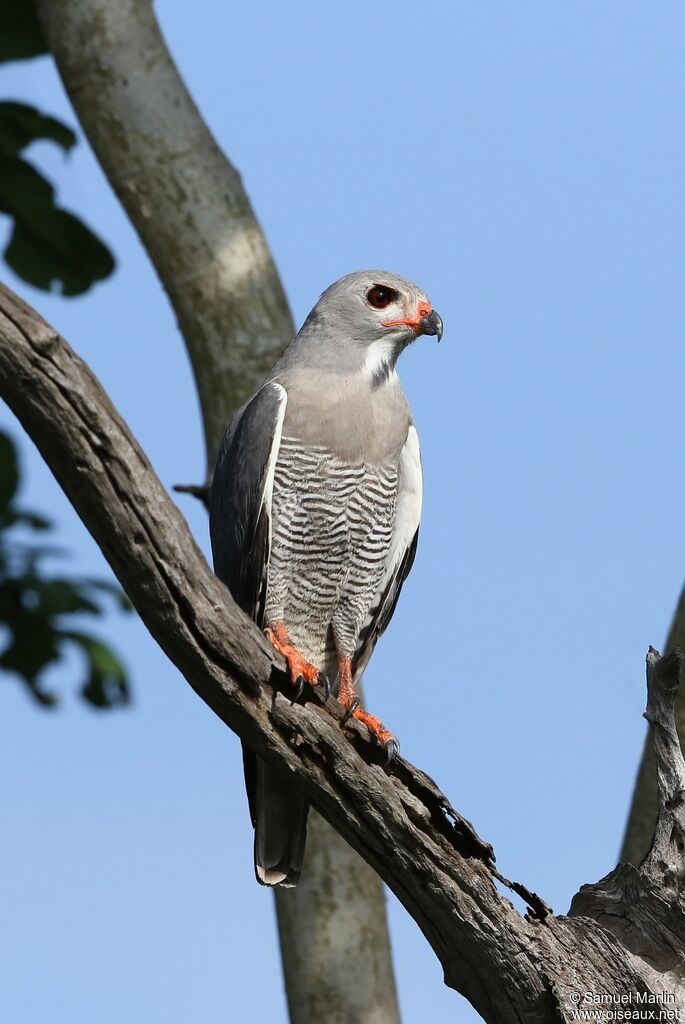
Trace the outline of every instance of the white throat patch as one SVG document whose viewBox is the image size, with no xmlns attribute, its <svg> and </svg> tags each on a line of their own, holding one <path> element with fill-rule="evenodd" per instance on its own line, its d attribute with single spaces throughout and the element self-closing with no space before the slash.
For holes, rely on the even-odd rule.
<svg viewBox="0 0 685 1024">
<path fill-rule="evenodd" d="M 373 342 L 367 349 L 363 370 L 365 377 L 378 385 L 396 375 L 395 363 L 396 361 L 397 343 L 389 338 L 384 338 Z"/>
</svg>

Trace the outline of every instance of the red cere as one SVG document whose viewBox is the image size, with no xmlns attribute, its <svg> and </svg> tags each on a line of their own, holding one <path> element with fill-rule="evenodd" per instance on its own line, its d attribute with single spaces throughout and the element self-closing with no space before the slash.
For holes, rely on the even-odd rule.
<svg viewBox="0 0 685 1024">
<path fill-rule="evenodd" d="M 410 327 L 417 331 L 421 330 L 421 320 L 430 314 L 432 310 L 430 303 L 424 302 L 419 304 L 414 318 L 408 317 L 383 322 L 383 326 L 388 327 L 402 325 Z"/>
</svg>

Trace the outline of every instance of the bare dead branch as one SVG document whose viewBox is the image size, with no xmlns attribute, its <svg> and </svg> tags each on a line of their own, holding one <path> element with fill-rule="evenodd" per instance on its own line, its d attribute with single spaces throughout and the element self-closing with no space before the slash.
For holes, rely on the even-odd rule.
<svg viewBox="0 0 685 1024">
<path fill-rule="evenodd" d="M 643 865 L 643 870 L 655 887 L 679 897 L 685 890 L 685 764 L 675 724 L 675 699 L 681 686 L 685 667 L 685 658 L 681 649 L 676 648 L 663 658 L 651 646 L 647 658 L 648 701 L 645 716 L 652 727 L 657 769 L 659 810 L 656 827 L 650 850 Z"/>
<path fill-rule="evenodd" d="M 642 921 L 640 901 L 626 897 L 625 886 L 613 906 L 616 919 L 632 916 L 626 939 L 607 918 L 606 902 L 592 896 L 601 887 L 585 887 L 575 900 L 571 917 L 556 917 L 527 888 L 511 885 L 532 904 L 524 917 L 497 888 L 493 852 L 425 774 L 401 759 L 387 774 L 382 767 L 383 756 L 356 722 L 341 728 L 341 708 L 314 693 L 306 704 L 293 706 L 281 690 L 285 680 L 281 661 L 208 568 L 187 529 L 142 452 L 91 372 L 49 325 L 9 290 L 0 287 L 0 393 L 17 414 L 115 571 L 150 632 L 199 695 L 257 753 L 287 773 L 325 817 L 390 886 L 422 930 L 443 965 L 446 982 L 463 993 L 486 1020 L 501 1023 L 574 1020 L 578 992 L 656 994 L 666 991 L 682 1006 L 684 928 L 680 886 L 655 894 L 653 880 L 630 867 L 650 899 L 647 921 Z M 671 934 L 669 970 L 654 962 L 654 948 L 643 951 L 633 936 Z M 671 804 L 676 791 L 669 781 L 680 773 L 682 765 L 665 770 L 664 807 Z M 681 857 L 672 869 L 672 879 L 682 878 L 682 848 L 660 844 L 665 856 Z M 651 700 L 650 713 L 659 724 L 667 721 L 668 707 Z M 665 724 L 659 759 L 673 758 L 673 747 Z M 660 685 L 674 676 L 663 672 L 654 675 Z"/>
<path fill-rule="evenodd" d="M 655 744 L 659 797 L 659 812 L 651 849 L 640 868 L 625 862 L 595 885 L 583 886 L 573 901 L 570 914 L 592 917 L 616 937 L 656 990 L 660 985 L 682 1001 L 685 978 L 685 858 L 685 766 L 675 726 L 674 701 L 683 680 L 684 654 L 678 647 L 663 658 L 651 646 L 647 656 L 647 680 L 648 698 L 645 716 L 651 723 Z"/>
<path fill-rule="evenodd" d="M 652 733 L 651 728 L 646 736 L 628 817 L 621 853 L 621 860 L 637 865 L 641 863 L 649 849 L 654 830 L 658 807 L 656 766 Z M 685 648 L 685 586 L 680 594 L 668 635 L 665 647 L 666 655 L 677 647 Z M 682 748 L 685 736 L 685 689 L 680 689 L 675 702 L 675 721 Z"/>
<path fill-rule="evenodd" d="M 202 485 L 182 485 L 178 484 L 173 486 L 173 492 L 187 494 L 196 498 L 207 508 L 209 504 L 210 487 L 206 484 Z"/>
</svg>

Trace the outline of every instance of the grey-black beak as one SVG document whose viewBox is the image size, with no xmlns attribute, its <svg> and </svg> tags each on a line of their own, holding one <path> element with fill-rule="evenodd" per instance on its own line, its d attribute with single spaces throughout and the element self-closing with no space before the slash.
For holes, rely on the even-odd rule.
<svg viewBox="0 0 685 1024">
<path fill-rule="evenodd" d="M 441 318 L 435 310 L 431 310 L 429 314 L 425 316 L 419 321 L 422 335 L 436 335 L 439 343 L 443 333 L 443 323 Z"/>
</svg>

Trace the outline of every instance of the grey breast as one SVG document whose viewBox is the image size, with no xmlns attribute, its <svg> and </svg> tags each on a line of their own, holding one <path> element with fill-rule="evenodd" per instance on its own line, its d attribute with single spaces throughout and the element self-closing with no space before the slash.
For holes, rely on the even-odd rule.
<svg viewBox="0 0 685 1024">
<path fill-rule="evenodd" d="M 285 621 L 291 640 L 320 671 L 335 672 L 336 662 L 334 638 L 341 654 L 353 656 L 362 623 L 379 589 L 391 541 L 397 495 L 398 461 L 389 457 L 381 465 L 341 458 L 322 445 L 304 444 L 297 438 L 283 436 L 275 471 L 272 508 L 272 541 L 265 615 L 266 622 Z"/>
</svg>

